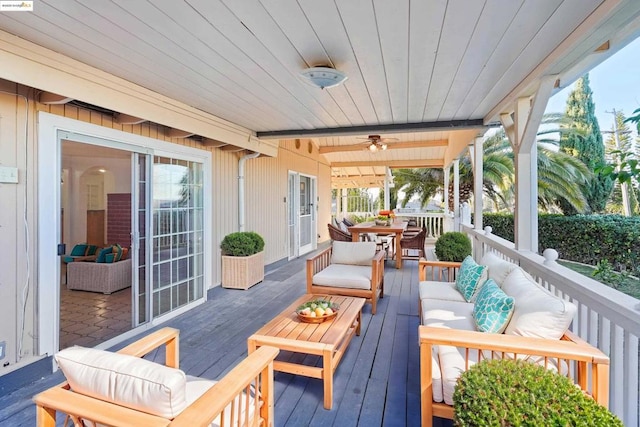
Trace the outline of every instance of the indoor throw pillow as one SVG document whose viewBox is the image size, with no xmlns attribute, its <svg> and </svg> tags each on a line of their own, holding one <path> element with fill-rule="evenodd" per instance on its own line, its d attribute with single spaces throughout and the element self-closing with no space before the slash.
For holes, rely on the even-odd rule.
<svg viewBox="0 0 640 427">
<path fill-rule="evenodd" d="M 474 295 L 479 285 L 483 283 L 486 279 L 486 266 L 478 265 L 471 256 L 467 256 L 463 261 L 460 267 L 458 275 L 456 279 L 456 287 L 463 296 L 467 302 L 471 302 Z"/>
<path fill-rule="evenodd" d="M 490 333 L 502 333 L 506 328 L 512 316 L 514 309 L 514 298 L 509 296 L 504 293 L 493 280 L 488 279 L 481 287 L 477 295 L 473 310 L 473 315 L 477 330 Z"/>
</svg>

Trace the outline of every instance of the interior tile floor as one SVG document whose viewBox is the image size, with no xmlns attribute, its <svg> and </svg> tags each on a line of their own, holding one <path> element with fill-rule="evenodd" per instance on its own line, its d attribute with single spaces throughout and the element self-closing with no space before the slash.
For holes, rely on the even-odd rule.
<svg viewBox="0 0 640 427">
<path fill-rule="evenodd" d="M 63 265 L 61 282 L 60 303 L 60 349 L 76 345 L 92 347 L 117 336 L 131 329 L 131 287 L 106 295 L 101 293 L 73 290 L 68 290 L 65 283 L 65 269 Z"/>
</svg>

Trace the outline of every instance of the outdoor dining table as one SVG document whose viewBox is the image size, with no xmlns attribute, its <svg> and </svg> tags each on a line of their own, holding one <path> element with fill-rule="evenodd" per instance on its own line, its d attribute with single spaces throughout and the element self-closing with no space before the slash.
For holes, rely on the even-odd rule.
<svg viewBox="0 0 640 427">
<path fill-rule="evenodd" d="M 352 234 L 352 241 L 356 242 L 360 241 L 360 233 L 395 234 L 395 250 L 400 251 L 400 241 L 402 237 L 402 233 L 406 230 L 408 223 L 405 221 L 397 220 L 389 225 L 378 225 L 374 222 L 369 222 L 361 223 L 348 227 L 349 232 Z M 402 269 L 402 258 L 398 253 L 396 256 L 396 269 Z"/>
</svg>

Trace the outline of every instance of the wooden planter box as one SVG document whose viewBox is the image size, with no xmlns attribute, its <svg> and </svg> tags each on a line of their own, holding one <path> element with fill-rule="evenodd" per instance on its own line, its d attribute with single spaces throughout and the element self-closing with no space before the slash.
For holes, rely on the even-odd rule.
<svg viewBox="0 0 640 427">
<path fill-rule="evenodd" d="M 222 256 L 222 284 L 223 288 L 241 289 L 245 290 L 258 283 L 264 279 L 264 251 L 251 256 L 245 257 Z"/>
</svg>

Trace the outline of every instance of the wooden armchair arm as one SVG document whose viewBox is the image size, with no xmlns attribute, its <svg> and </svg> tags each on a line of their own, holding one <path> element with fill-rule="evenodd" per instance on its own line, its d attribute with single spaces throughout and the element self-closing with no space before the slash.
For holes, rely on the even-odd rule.
<svg viewBox="0 0 640 427">
<path fill-rule="evenodd" d="M 199 426 L 209 425 L 242 392 L 249 393 L 249 386 L 254 385 L 259 386 L 259 395 L 264 404 L 255 410 L 266 411 L 262 414 L 267 426 L 273 426 L 273 397 L 274 393 L 273 374 L 273 362 L 279 351 L 276 347 L 262 346 L 248 356 L 228 373 L 218 382 L 182 412 L 171 422 L 170 426 Z M 260 381 L 256 379 L 261 376 Z"/>
<path fill-rule="evenodd" d="M 419 331 L 421 370 L 421 381 L 431 384 L 431 370 L 432 346 L 437 345 L 448 345 L 467 349 L 465 358 L 468 364 L 470 350 L 479 351 L 485 350 L 502 354 L 525 355 L 544 357 L 545 365 L 549 361 L 557 361 L 576 362 L 575 376 L 578 384 L 584 391 L 589 392 L 589 372 L 591 372 L 591 393 L 594 399 L 604 406 L 608 406 L 609 368 L 609 358 L 597 348 L 586 344 L 582 341 L 577 343 L 571 340 L 571 335 L 564 335 L 561 340 L 556 340 L 500 334 L 490 334 L 481 332 L 441 328 L 436 327 L 420 326 Z"/>
<path fill-rule="evenodd" d="M 419 281 L 433 280 L 436 281 L 454 281 L 458 271 L 462 263 L 461 262 L 443 261 L 434 261 L 421 258 L 418 265 L 419 273 Z M 430 268 L 431 275 L 428 274 Z"/>
<path fill-rule="evenodd" d="M 165 364 L 170 367 L 179 368 L 179 330 L 169 327 L 165 327 L 141 338 L 118 351 L 118 353 L 130 355 L 138 357 L 142 357 L 165 344 L 166 346 L 166 359 Z"/>
<path fill-rule="evenodd" d="M 315 255 L 311 257 L 306 260 L 307 287 L 307 292 L 312 294 L 311 289 L 313 280 L 313 276 L 317 273 L 330 265 L 332 249 L 332 247 L 328 247 L 328 248 Z"/>
</svg>

